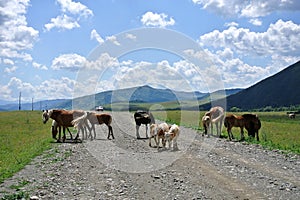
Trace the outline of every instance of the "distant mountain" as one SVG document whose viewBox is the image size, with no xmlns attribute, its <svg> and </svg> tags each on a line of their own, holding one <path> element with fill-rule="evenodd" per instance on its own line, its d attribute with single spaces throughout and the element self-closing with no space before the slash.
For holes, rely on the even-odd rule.
<svg viewBox="0 0 300 200">
<path fill-rule="evenodd" d="M 210 101 L 211 96 L 214 96 L 214 98 L 219 98 L 224 96 L 224 91 L 217 91 L 211 94 L 198 92 L 191 92 L 175 91 L 168 89 L 159 89 L 155 88 L 145 85 L 146 86 L 135 87 L 111 91 L 107 91 L 95 94 L 96 95 L 90 95 L 73 99 L 74 100 L 67 99 L 55 100 L 41 101 L 33 103 L 34 110 L 39 110 L 56 108 L 63 109 L 81 109 L 90 110 L 95 108 L 95 106 L 104 105 L 110 105 L 116 103 L 129 103 L 133 104 L 140 103 L 145 103 L 152 104 L 166 102 L 174 102 L 181 103 L 178 101 L 193 101 L 194 103 L 188 107 L 191 109 L 197 105 L 197 101 L 205 100 L 206 101 Z M 10 104 L 8 105 L 0 106 L 0 110 L 18 110 L 18 104 Z M 24 103 L 21 108 L 23 110 L 32 110 L 32 103 Z M 225 90 L 225 95 L 236 93 L 242 89 L 231 89 L 229 90 Z"/>
<path fill-rule="evenodd" d="M 295 105 L 300 105 L 300 60 L 298 62 L 288 67 L 274 75 L 267 78 L 248 88 L 227 97 L 227 110 L 233 107 L 236 107 L 245 110 L 255 109 L 262 108 L 269 106 L 275 107 L 279 107 Z M 209 106 L 207 103 L 203 108 L 207 109 Z M 217 101 L 214 103 L 217 104 Z"/>
<path fill-rule="evenodd" d="M 106 105 L 110 104 L 123 102 L 138 103 L 153 103 L 164 102 L 190 100 L 195 100 L 202 97 L 206 95 L 206 93 L 196 92 L 185 92 L 173 91 L 169 89 L 158 89 L 145 85 L 146 86 L 135 87 L 123 89 L 112 91 L 107 91 L 88 96 L 78 98 L 74 100 L 73 105 L 79 108 L 91 109 L 95 106 L 102 105 Z"/>
<path fill-rule="evenodd" d="M 63 105 L 67 102 L 71 102 L 71 100 L 67 99 L 59 99 L 55 100 L 48 100 L 35 102 L 34 101 L 33 106 L 32 103 L 21 103 L 21 110 L 32 110 L 32 106 L 33 108 L 35 110 L 42 110 L 54 108 L 68 108 Z M 0 111 L 5 111 L 18 110 L 19 108 L 19 104 L 17 103 L 11 103 L 4 105 L 0 105 Z"/>
</svg>

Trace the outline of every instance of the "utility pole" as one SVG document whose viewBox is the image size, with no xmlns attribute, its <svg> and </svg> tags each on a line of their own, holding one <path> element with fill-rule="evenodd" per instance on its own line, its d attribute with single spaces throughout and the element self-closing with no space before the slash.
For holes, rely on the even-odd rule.
<svg viewBox="0 0 300 200">
<path fill-rule="evenodd" d="M 21 110 L 21 91 L 19 94 L 19 110 Z"/>
</svg>

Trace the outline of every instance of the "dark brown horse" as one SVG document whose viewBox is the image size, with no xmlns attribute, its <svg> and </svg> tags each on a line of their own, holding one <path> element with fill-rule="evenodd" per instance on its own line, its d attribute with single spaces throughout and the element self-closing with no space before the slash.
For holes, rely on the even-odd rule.
<svg viewBox="0 0 300 200">
<path fill-rule="evenodd" d="M 139 130 L 139 126 L 140 128 L 141 124 L 145 124 L 146 128 L 146 138 L 148 138 L 147 129 L 148 131 L 148 124 L 155 124 L 155 120 L 151 112 L 144 111 L 140 110 L 139 110 L 134 113 L 134 117 L 136 125 L 136 135 L 139 140 L 140 137 Z"/>
<path fill-rule="evenodd" d="M 234 114 L 230 114 L 225 117 L 224 124 L 227 129 L 228 135 L 230 140 L 233 139 L 234 139 L 231 129 L 233 128 L 231 127 L 239 127 L 241 130 L 241 140 L 243 140 L 245 139 L 244 134 L 243 128 L 245 128 L 247 130 L 248 134 L 248 136 L 253 137 L 257 136 L 256 137 L 257 141 L 259 141 L 259 136 L 258 132 L 261 127 L 261 123 L 257 115 L 253 114 L 243 114 L 242 116 L 232 115 Z"/>
<path fill-rule="evenodd" d="M 259 140 L 259 130 L 261 127 L 261 122 L 258 117 L 257 115 L 253 114 L 243 114 L 242 116 L 244 119 L 245 124 L 245 128 L 248 132 L 248 135 L 252 137 L 255 137 L 255 135 L 258 142 Z"/>
<path fill-rule="evenodd" d="M 60 126 L 64 128 L 63 131 L 63 142 L 65 141 L 66 137 L 65 132 L 65 128 L 72 127 L 73 127 L 72 122 L 75 119 L 83 115 L 84 113 L 84 111 L 72 110 L 45 110 L 42 115 L 44 125 L 49 119 L 50 118 L 56 121 L 57 122 L 57 126 L 60 127 Z M 61 139 L 60 131 L 59 132 L 59 137 L 57 140 L 59 143 Z M 68 130 L 71 136 L 71 140 L 72 139 L 72 135 L 68 128 Z M 55 137 L 57 136 L 53 135 L 54 138 L 57 138 Z M 55 135 L 55 132 L 54 133 Z"/>
</svg>

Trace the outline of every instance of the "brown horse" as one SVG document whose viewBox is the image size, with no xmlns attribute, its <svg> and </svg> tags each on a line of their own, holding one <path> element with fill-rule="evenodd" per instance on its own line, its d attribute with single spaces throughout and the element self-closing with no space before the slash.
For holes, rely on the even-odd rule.
<svg viewBox="0 0 300 200">
<path fill-rule="evenodd" d="M 244 133 L 243 129 L 245 125 L 244 118 L 242 116 L 238 116 L 231 114 L 230 114 L 226 116 L 224 121 L 224 125 L 227 129 L 227 131 L 229 139 L 230 140 L 234 139 L 232 132 L 232 127 L 239 127 L 241 131 L 241 140 L 244 140 Z"/>
<path fill-rule="evenodd" d="M 42 115 L 44 125 L 49 119 L 50 118 L 56 121 L 57 122 L 57 126 L 60 127 L 60 126 L 64 128 L 63 131 L 64 136 L 63 137 L 63 142 L 65 141 L 66 137 L 65 132 L 65 128 L 72 127 L 73 127 L 72 123 L 71 122 L 78 117 L 82 116 L 84 113 L 84 111 L 73 110 L 67 111 L 69 110 L 45 110 Z M 60 131 L 59 133 L 59 137 L 57 140 L 59 143 L 61 139 Z M 71 136 L 71 140 L 72 139 L 72 135 L 68 128 L 68 130 Z M 54 138 L 56 138 L 56 134 L 55 136 L 53 135 Z"/>
<path fill-rule="evenodd" d="M 115 139 L 113 134 L 113 130 L 111 125 L 112 121 L 112 117 L 110 114 L 104 113 L 99 114 L 92 112 L 85 112 L 85 114 L 78 118 L 72 121 L 72 124 L 79 129 L 76 137 L 77 139 L 79 135 L 79 130 L 84 128 L 85 125 L 89 130 L 91 139 L 93 139 L 92 134 L 92 130 L 90 129 L 93 129 L 94 133 L 94 140 L 96 137 L 95 125 L 99 125 L 104 124 L 108 127 L 108 134 L 107 139 L 110 139 L 110 136 L 112 136 L 112 139 Z M 86 122 L 88 120 L 92 126 L 91 127 L 91 128 L 88 126 Z"/>
<path fill-rule="evenodd" d="M 248 135 L 249 136 L 254 138 L 256 134 L 256 138 L 258 142 L 259 140 L 259 136 L 258 132 L 261 127 L 261 123 L 257 115 L 253 114 L 243 114 L 242 116 L 232 115 L 234 114 L 230 114 L 225 117 L 224 124 L 227 129 L 228 135 L 230 140 L 233 139 L 234 139 L 231 129 L 233 128 L 231 127 L 240 127 L 241 131 L 241 140 L 243 140 L 245 139 L 244 134 L 243 128 L 247 129 Z"/>
<path fill-rule="evenodd" d="M 248 135 L 252 137 L 255 137 L 255 135 L 258 142 L 259 140 L 259 132 L 258 132 L 261 127 L 261 122 L 258 117 L 257 115 L 253 114 L 243 114 L 242 116 L 244 119 L 245 125 L 245 129 L 248 131 Z"/>
<path fill-rule="evenodd" d="M 217 136 L 219 137 L 221 136 L 221 132 L 224 118 L 225 113 L 223 108 L 219 106 L 215 106 L 217 107 L 213 107 L 207 112 L 206 112 L 204 116 L 208 116 L 209 117 L 209 125 L 211 130 L 210 134 L 213 135 L 213 124 L 216 124 L 217 132 Z M 205 133 L 207 133 L 207 131 L 208 127 L 204 128 L 206 129 Z M 204 120 L 204 118 L 201 119 Z M 208 118 L 206 119 L 207 121 L 208 119 Z M 209 134 L 208 135 L 209 137 Z"/>
</svg>

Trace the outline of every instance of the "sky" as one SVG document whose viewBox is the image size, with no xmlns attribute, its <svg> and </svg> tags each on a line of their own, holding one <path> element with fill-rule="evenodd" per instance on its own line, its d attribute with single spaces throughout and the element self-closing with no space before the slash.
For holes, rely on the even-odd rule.
<svg viewBox="0 0 300 200">
<path fill-rule="evenodd" d="M 0 0 L 0 100 L 17 101 L 21 92 L 23 101 L 71 98 L 104 91 L 144 85 L 149 85 L 159 88 L 167 88 L 179 91 L 194 91 L 207 92 L 227 88 L 246 88 L 278 72 L 300 60 L 300 0 L 183 0 L 76 0 Z"/>
</svg>

